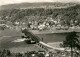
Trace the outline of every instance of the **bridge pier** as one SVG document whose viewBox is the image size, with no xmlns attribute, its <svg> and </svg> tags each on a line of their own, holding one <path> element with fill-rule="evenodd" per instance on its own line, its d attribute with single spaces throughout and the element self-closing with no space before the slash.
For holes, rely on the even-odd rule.
<svg viewBox="0 0 80 57">
<path fill-rule="evenodd" d="M 44 49 L 46 51 L 48 51 L 48 48 L 45 46 L 39 43 L 37 45 Z"/>
</svg>

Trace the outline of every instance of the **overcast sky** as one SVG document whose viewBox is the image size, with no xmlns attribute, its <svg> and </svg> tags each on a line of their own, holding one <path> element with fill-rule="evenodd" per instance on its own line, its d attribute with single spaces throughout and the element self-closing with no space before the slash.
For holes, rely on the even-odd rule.
<svg viewBox="0 0 80 57">
<path fill-rule="evenodd" d="M 80 0 L 0 0 L 0 5 L 11 4 L 17 3 L 28 2 L 32 2 L 30 3 L 35 2 L 80 2 Z"/>
</svg>

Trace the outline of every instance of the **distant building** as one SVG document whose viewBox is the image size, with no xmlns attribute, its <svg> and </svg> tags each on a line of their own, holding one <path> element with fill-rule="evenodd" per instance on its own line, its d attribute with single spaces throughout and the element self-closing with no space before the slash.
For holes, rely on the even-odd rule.
<svg viewBox="0 0 80 57">
<path fill-rule="evenodd" d="M 0 20 L 0 24 L 5 24 L 6 22 L 4 20 Z"/>
<path fill-rule="evenodd" d="M 17 25 L 21 24 L 20 23 L 16 21 L 15 24 Z"/>
<path fill-rule="evenodd" d="M 45 51 L 38 51 L 39 55 L 40 53 L 45 54 Z"/>
<path fill-rule="evenodd" d="M 38 29 L 42 30 L 46 27 L 44 26 L 46 25 L 42 24 L 38 26 Z"/>
</svg>

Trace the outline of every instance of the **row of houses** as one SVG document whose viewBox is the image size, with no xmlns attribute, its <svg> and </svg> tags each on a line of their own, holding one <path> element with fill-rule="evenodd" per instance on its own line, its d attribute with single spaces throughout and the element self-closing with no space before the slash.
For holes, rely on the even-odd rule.
<svg viewBox="0 0 80 57">
<path fill-rule="evenodd" d="M 51 28 L 62 29 L 68 29 L 68 26 L 63 26 L 60 24 L 60 20 L 53 20 L 51 17 L 49 20 L 49 18 L 44 21 L 45 22 L 39 23 L 36 21 L 33 23 L 32 21 L 30 27 L 32 29 L 37 29 L 42 30 L 46 29 L 50 30 Z"/>
</svg>

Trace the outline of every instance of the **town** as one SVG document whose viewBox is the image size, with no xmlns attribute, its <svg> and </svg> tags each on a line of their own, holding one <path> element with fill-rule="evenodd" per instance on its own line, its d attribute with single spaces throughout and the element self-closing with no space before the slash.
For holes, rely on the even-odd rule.
<svg viewBox="0 0 80 57">
<path fill-rule="evenodd" d="M 80 4 L 78 3 L 66 3 L 54 2 L 56 3 L 50 2 L 43 2 L 45 3 L 39 2 L 41 3 L 26 3 L 12 4 L 4 5 L 0 6 L 0 57 L 80 57 Z"/>
<path fill-rule="evenodd" d="M 73 21 L 75 20 L 71 20 L 69 24 L 68 25 L 67 21 L 63 20 L 61 20 L 61 16 L 57 16 L 59 17 L 56 19 L 50 18 L 52 17 L 47 17 L 41 20 L 41 19 L 37 21 L 36 22 L 35 17 L 33 15 L 34 18 L 30 19 L 27 20 L 29 21 L 19 21 L 21 22 L 17 21 L 13 23 L 9 21 L 7 21 L 7 24 L 5 20 L 0 20 L 0 27 L 5 28 L 13 28 L 17 29 L 17 30 L 21 28 L 22 29 L 23 28 L 27 28 L 33 30 L 63 30 L 74 29 L 78 30 L 76 29 L 80 29 L 80 26 L 78 20 Z"/>
</svg>

